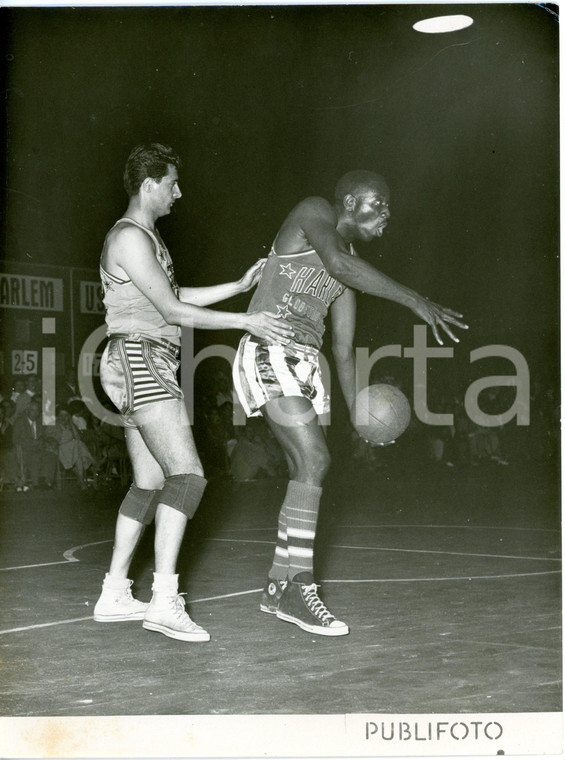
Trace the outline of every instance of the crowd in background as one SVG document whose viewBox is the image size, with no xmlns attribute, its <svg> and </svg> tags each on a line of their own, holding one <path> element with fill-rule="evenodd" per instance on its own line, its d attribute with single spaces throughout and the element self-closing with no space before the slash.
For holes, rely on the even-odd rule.
<svg viewBox="0 0 565 760">
<path fill-rule="evenodd" d="M 375 468 L 392 466 L 397 463 L 404 467 L 408 457 L 411 464 L 455 468 L 503 467 L 553 459 L 558 462 L 560 439 L 560 417 L 559 402 L 553 389 L 534 381 L 530 399 L 530 425 L 517 427 L 516 420 L 490 427 L 480 426 L 470 418 L 464 407 L 464 395 L 430 393 L 428 408 L 436 414 L 452 414 L 453 425 L 441 426 L 423 424 L 413 412 L 409 427 L 394 446 L 381 448 L 368 446 L 354 432 L 348 420 L 339 418 L 337 426 L 330 434 L 330 446 L 337 450 L 340 466 L 353 468 Z M 219 473 L 228 474 L 235 482 L 274 476 L 285 477 L 286 465 L 281 450 L 263 419 L 259 417 L 248 420 L 246 425 L 233 426 L 233 401 L 231 380 L 226 372 L 218 370 L 209 377 L 198 397 L 195 425 L 197 444 L 208 476 Z M 510 387 L 492 387 L 481 393 L 479 404 L 481 410 L 494 418 L 511 408 L 515 397 L 515 389 Z M 372 383 L 386 383 L 398 387 L 410 399 L 412 390 L 400 379 L 391 375 L 370 378 Z"/>
<path fill-rule="evenodd" d="M 101 420 L 92 414 L 80 396 L 75 372 L 71 370 L 56 384 L 56 405 L 54 410 L 42 403 L 42 382 L 36 375 L 18 376 L 0 394 L 0 488 L 12 488 L 21 494 L 36 489 L 61 488 L 63 481 L 84 490 L 118 482 L 123 485 L 131 479 L 123 428 Z M 516 421 L 492 427 L 483 427 L 473 422 L 465 411 L 463 396 L 435 394 L 427 404 L 433 412 L 453 415 L 453 425 L 439 426 L 422 424 L 413 413 L 409 428 L 394 446 L 376 449 L 362 442 L 345 419 L 340 421 L 339 435 L 332 430 L 341 465 L 352 470 L 385 467 L 410 459 L 410 463 L 452 468 L 502 467 L 552 459 L 558 463 L 560 429 L 559 402 L 553 389 L 534 381 L 530 401 L 530 425 L 517 427 Z M 251 418 L 245 425 L 234 425 L 232 384 L 229 374 L 218 369 L 208 374 L 196 395 L 194 429 L 196 443 L 208 479 L 217 476 L 230 477 L 235 483 L 267 478 L 286 477 L 286 462 L 280 448 L 262 417 Z M 513 406 L 514 388 L 489 388 L 480 397 L 480 409 L 490 415 L 500 415 Z M 409 391 L 398 378 L 387 375 L 371 381 L 396 385 L 410 398 Z"/>
<path fill-rule="evenodd" d="M 35 375 L 15 376 L 11 387 L 0 392 L 0 488 L 14 488 L 19 494 L 34 490 L 47 490 L 61 487 L 62 483 L 68 481 L 82 490 L 98 486 L 115 478 L 123 479 L 127 465 L 127 452 L 122 428 L 100 420 L 90 412 L 80 395 L 75 371 L 71 370 L 56 385 L 55 409 L 48 401 L 43 400 L 41 378 Z"/>
</svg>

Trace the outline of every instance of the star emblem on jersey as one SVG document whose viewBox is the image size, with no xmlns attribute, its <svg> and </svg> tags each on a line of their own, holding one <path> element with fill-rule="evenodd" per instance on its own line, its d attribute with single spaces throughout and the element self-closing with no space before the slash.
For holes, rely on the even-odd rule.
<svg viewBox="0 0 565 760">
<path fill-rule="evenodd" d="M 286 319 L 290 314 L 291 313 L 289 309 L 287 303 L 283 306 L 277 305 L 278 313 L 277 317 L 278 316 L 282 316 L 283 319 Z"/>
<path fill-rule="evenodd" d="M 291 263 L 287 263 L 289 264 L 283 265 L 281 263 L 280 275 L 282 275 L 286 276 L 290 279 L 292 279 L 297 272 L 297 270 L 293 267 Z"/>
</svg>

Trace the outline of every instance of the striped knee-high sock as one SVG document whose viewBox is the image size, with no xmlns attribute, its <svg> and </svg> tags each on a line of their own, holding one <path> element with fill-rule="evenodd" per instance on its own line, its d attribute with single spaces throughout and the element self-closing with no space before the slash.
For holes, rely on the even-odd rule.
<svg viewBox="0 0 565 760">
<path fill-rule="evenodd" d="M 322 491 L 321 487 L 316 486 L 291 480 L 288 485 L 285 501 L 288 553 L 288 576 L 291 580 L 298 574 L 304 572 L 313 573 L 313 552 L 319 507 Z"/>
<path fill-rule="evenodd" d="M 275 551 L 272 567 L 268 574 L 270 578 L 278 580 L 286 580 L 288 576 L 288 557 L 287 534 L 286 509 L 284 502 L 279 513 L 277 541 Z"/>
</svg>

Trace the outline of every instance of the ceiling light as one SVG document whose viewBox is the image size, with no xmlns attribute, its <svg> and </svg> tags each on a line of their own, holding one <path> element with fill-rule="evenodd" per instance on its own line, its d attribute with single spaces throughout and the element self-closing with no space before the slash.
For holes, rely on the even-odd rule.
<svg viewBox="0 0 565 760">
<path fill-rule="evenodd" d="M 467 27 L 473 24 L 473 19 L 465 15 L 449 15 L 425 19 L 414 24 L 413 26 L 414 30 L 424 33 L 444 33 L 456 31 Z"/>
</svg>

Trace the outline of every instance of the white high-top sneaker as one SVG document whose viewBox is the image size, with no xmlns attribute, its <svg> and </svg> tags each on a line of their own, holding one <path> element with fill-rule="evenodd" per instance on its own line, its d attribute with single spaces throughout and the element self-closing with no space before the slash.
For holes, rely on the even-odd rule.
<svg viewBox="0 0 565 760">
<path fill-rule="evenodd" d="M 107 573 L 103 583 L 103 589 L 94 609 L 94 620 L 98 622 L 114 622 L 134 620 L 143 620 L 148 604 L 134 598 L 131 591 L 133 581 L 129 579 L 112 579 Z"/>
<path fill-rule="evenodd" d="M 178 575 L 173 575 L 166 583 L 161 575 L 161 580 L 156 579 L 153 585 L 153 596 L 144 616 L 143 628 L 161 633 L 172 638 L 185 641 L 200 642 L 206 642 L 210 640 L 210 634 L 191 620 L 185 609 L 185 601 L 178 592 Z"/>
</svg>

